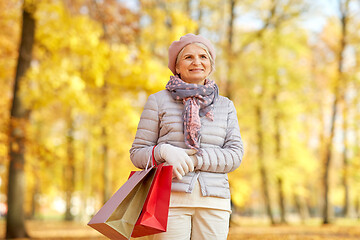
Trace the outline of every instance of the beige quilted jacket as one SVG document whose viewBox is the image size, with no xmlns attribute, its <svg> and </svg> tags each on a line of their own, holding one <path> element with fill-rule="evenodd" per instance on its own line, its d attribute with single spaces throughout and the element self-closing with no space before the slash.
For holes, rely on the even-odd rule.
<svg viewBox="0 0 360 240">
<path fill-rule="evenodd" d="M 197 180 L 199 181 L 203 196 L 212 196 L 224 198 L 230 198 L 230 193 L 227 173 L 235 170 L 240 165 L 243 154 L 243 145 L 241 137 L 235 108 L 232 102 L 226 97 L 220 96 L 214 104 L 214 122 L 206 117 L 201 118 L 201 132 L 200 146 L 203 152 L 203 156 L 197 156 L 197 164 L 194 172 L 190 172 L 180 180 L 173 178 L 172 191 L 191 192 Z M 145 168 L 150 157 L 153 146 L 167 143 L 182 148 L 186 148 L 184 140 L 182 114 L 184 106 L 181 101 L 174 100 L 166 89 L 149 96 L 142 113 L 135 138 L 130 153 L 131 160 L 136 167 L 143 169 Z M 155 147 L 155 160 L 159 163 L 164 162 L 160 155 L 159 147 Z"/>
</svg>

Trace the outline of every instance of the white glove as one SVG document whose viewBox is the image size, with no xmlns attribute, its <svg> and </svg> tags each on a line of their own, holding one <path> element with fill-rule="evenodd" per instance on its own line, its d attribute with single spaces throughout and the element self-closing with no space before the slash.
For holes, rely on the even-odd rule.
<svg viewBox="0 0 360 240">
<path fill-rule="evenodd" d="M 188 156 L 194 154 L 198 151 L 195 149 L 184 149 L 173 146 L 169 144 L 163 144 L 160 148 L 160 153 L 161 157 L 165 160 L 167 164 L 173 166 L 173 175 L 179 179 L 180 179 L 189 172 L 194 171 L 194 165 L 193 160 Z"/>
</svg>

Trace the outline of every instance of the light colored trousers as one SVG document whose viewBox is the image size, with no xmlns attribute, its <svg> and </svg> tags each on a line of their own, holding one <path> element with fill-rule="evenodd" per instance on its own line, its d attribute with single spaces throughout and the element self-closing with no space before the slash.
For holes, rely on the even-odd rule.
<svg viewBox="0 0 360 240">
<path fill-rule="evenodd" d="M 166 232 L 136 239 L 147 240 L 217 240 L 226 240 L 229 232 L 229 220 L 230 214 L 228 211 L 205 208 L 179 207 L 172 207 L 169 211 L 168 223 Z"/>
</svg>

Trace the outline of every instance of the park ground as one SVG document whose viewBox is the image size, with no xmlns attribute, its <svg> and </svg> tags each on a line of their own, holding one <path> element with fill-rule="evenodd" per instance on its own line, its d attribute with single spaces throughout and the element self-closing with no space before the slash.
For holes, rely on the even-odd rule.
<svg viewBox="0 0 360 240">
<path fill-rule="evenodd" d="M 228 240 L 314 240 L 353 240 L 360 239 L 360 220 L 337 220 L 334 224 L 322 225 L 320 220 L 312 220 L 300 225 L 293 223 L 286 225 L 269 226 L 265 221 L 257 219 L 239 217 L 231 226 Z M 86 225 L 86 223 L 72 222 L 66 222 L 51 220 L 35 220 L 31 221 L 27 221 L 27 228 L 29 233 L 33 239 L 85 239 L 93 240 L 107 239 L 99 233 Z M 0 239 L 5 239 L 5 220 L 0 220 Z"/>
</svg>

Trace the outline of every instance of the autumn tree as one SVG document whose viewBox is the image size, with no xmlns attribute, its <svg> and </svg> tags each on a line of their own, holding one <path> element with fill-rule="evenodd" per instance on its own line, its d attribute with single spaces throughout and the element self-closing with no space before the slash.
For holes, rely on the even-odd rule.
<svg viewBox="0 0 360 240">
<path fill-rule="evenodd" d="M 48 206 L 56 201 L 58 209 L 50 208 L 58 214 L 63 214 L 70 219 L 86 221 L 127 178 L 129 170 L 134 170 L 129 158 L 129 151 L 143 107 L 148 95 L 164 88 L 171 73 L 167 67 L 168 46 L 186 33 L 199 33 L 211 40 L 217 49 L 216 70 L 211 76 L 219 85 L 220 93 L 232 99 L 236 107 L 241 131 L 245 146 L 244 162 L 238 170 L 229 174 L 233 202 L 238 213 L 267 215 L 270 222 L 287 221 L 288 211 L 296 211 L 303 222 L 309 216 L 321 216 L 324 182 L 320 170 L 324 166 L 328 143 L 332 142 L 331 157 L 328 196 L 332 205 L 348 210 L 349 216 L 354 216 L 353 207 L 360 212 L 359 138 L 359 68 L 360 56 L 358 31 L 360 22 L 356 0 L 349 1 L 349 10 L 346 14 L 345 47 L 341 53 L 339 17 L 318 15 L 322 11 L 307 11 L 315 5 L 307 1 L 297 0 L 282 1 L 276 0 L 216 0 L 212 1 L 198 0 L 146 0 L 137 1 L 54 0 L 37 2 L 36 11 L 32 11 L 36 20 L 36 32 L 31 65 L 22 78 L 18 78 L 22 106 L 32 115 L 25 115 L 25 166 L 26 182 L 25 211 L 29 216 L 38 217 L 42 210 L 39 206 Z M 0 6 L 8 11 L 1 12 L 0 52 L 0 81 L 5 93 L 0 95 L 0 170 L 7 167 L 8 124 L 10 112 L 9 90 L 15 57 L 21 3 L 12 0 L 0 2 Z M 333 141 L 328 141 L 335 92 L 334 85 L 340 80 Z M 308 29 L 308 20 L 315 16 L 324 19 L 326 23 L 315 30 Z M 7 181 L 1 174 L 1 192 L 5 193 Z M 339 65 L 341 55 L 343 64 Z"/>
<path fill-rule="evenodd" d="M 10 162 L 8 188 L 8 208 L 6 234 L 6 238 L 22 238 L 28 236 L 25 226 L 24 204 L 25 188 L 25 178 L 24 174 L 25 154 L 26 127 L 29 113 L 25 107 L 19 94 L 20 90 L 19 90 L 21 82 L 30 65 L 34 41 L 35 29 L 35 20 L 33 16 L 35 9 L 35 4 L 25 1 L 23 5 L 23 11 L 21 40 L 19 50 L 19 54 L 13 90 L 13 98 L 10 117 L 9 136 L 9 156 Z"/>
<path fill-rule="evenodd" d="M 323 197 L 324 201 L 323 206 L 323 223 L 326 224 L 330 223 L 330 218 L 329 211 L 330 207 L 329 198 L 329 171 L 332 157 L 334 134 L 335 136 L 335 123 L 338 112 L 338 106 L 341 96 L 341 92 L 343 87 L 344 75 L 344 53 L 346 46 L 346 42 L 348 18 L 349 4 L 349 0 L 347 0 L 343 3 L 341 0 L 339 1 L 340 13 L 340 21 L 341 31 L 339 42 L 339 48 L 337 54 L 337 77 L 335 78 L 334 87 L 333 94 L 334 92 L 334 99 L 332 105 L 331 120 L 330 127 L 329 136 L 326 142 L 326 146 L 325 150 L 324 159 L 323 190 Z"/>
</svg>

